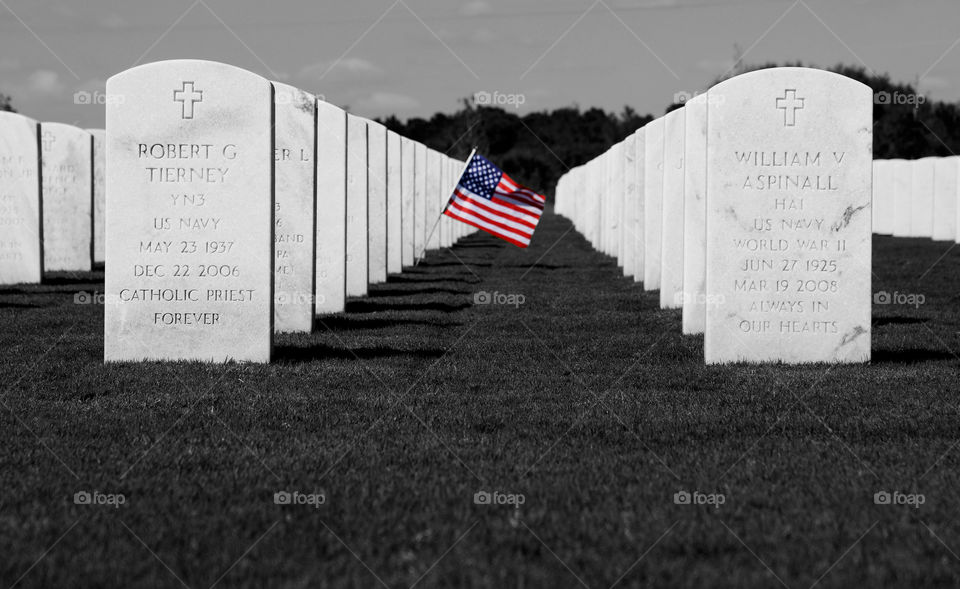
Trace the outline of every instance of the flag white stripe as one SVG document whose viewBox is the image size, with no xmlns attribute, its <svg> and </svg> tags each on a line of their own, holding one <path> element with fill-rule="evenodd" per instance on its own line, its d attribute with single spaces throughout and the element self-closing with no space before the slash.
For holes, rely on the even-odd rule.
<svg viewBox="0 0 960 589">
<path fill-rule="evenodd" d="M 460 210 L 466 209 L 476 215 L 501 224 L 505 225 L 511 229 L 532 236 L 534 229 L 511 220 L 511 218 L 495 214 L 482 210 L 473 203 L 464 199 L 457 195 L 454 200 L 461 208 Z"/>
<path fill-rule="evenodd" d="M 494 210 L 508 218 L 516 219 L 536 225 L 540 219 L 539 211 L 532 211 L 525 207 L 523 212 L 515 210 L 491 200 L 484 199 L 475 195 L 469 191 L 463 190 L 464 195 Z M 497 198 L 510 202 L 509 199 Z M 457 192 L 453 196 L 458 197 Z"/>
<path fill-rule="evenodd" d="M 526 213 L 534 216 L 538 218 L 542 215 L 542 209 L 533 205 L 526 201 L 518 199 L 514 196 L 497 192 L 495 195 L 497 199 L 501 200 L 519 207 L 523 209 Z"/>
<path fill-rule="evenodd" d="M 469 212 L 455 209 L 453 213 L 480 226 L 493 233 L 509 237 L 525 244 L 529 244 L 530 240 L 530 236 L 518 234 L 508 231 L 496 226 L 492 225 L 481 218 L 477 217 Z"/>
</svg>

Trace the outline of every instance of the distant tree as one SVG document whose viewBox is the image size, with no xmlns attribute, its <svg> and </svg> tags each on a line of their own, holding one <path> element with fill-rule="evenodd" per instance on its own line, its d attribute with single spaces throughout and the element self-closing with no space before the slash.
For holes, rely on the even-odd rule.
<svg viewBox="0 0 960 589">
<path fill-rule="evenodd" d="M 12 100 L 10 96 L 0 93 L 0 111 L 17 112 L 12 105 Z"/>
</svg>

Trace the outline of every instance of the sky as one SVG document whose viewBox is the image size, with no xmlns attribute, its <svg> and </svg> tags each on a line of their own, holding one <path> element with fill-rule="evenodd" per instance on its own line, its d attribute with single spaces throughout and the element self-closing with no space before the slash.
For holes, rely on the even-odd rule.
<svg viewBox="0 0 960 589">
<path fill-rule="evenodd" d="M 930 99 L 960 101 L 960 0 L 338 0 L 0 0 L 0 92 L 11 96 L 17 111 L 42 121 L 57 121 L 90 128 L 104 126 L 103 94 L 106 78 L 136 65 L 161 60 L 191 58 L 221 61 L 300 87 L 366 118 L 395 114 L 401 119 L 457 110 L 463 99 L 486 101 L 523 113 L 576 105 L 619 111 L 627 104 L 642 113 L 661 114 L 678 94 L 700 92 L 731 69 L 738 48 L 747 63 L 799 61 L 813 65 L 857 64 L 877 73 L 888 73 L 895 81 L 916 82 Z"/>
</svg>

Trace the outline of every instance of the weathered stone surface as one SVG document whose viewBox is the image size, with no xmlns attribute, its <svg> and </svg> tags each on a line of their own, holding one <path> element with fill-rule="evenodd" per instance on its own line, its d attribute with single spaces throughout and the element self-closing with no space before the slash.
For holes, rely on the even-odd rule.
<svg viewBox="0 0 960 589">
<path fill-rule="evenodd" d="M 269 362 L 272 352 L 274 312 L 274 218 L 273 87 L 267 80 L 248 71 L 215 62 L 180 60 L 143 65 L 116 75 L 107 82 L 107 95 L 124 99 L 107 101 L 107 203 L 105 357 L 107 361 L 165 360 L 240 361 Z"/>
<path fill-rule="evenodd" d="M 779 361 L 790 363 L 813 362 L 862 362 L 870 360 L 871 303 L 872 93 L 869 87 L 838 74 L 803 68 L 775 68 L 744 74 L 711 88 L 708 103 L 708 137 L 707 292 L 712 304 L 707 307 L 705 354 L 707 363 Z"/>
<path fill-rule="evenodd" d="M 41 232 L 39 130 L 37 121 L 21 115 L 9 112 L 0 112 L 0 216 L 0 285 L 27 284 L 39 284 L 42 278 L 43 256 Z"/>
</svg>

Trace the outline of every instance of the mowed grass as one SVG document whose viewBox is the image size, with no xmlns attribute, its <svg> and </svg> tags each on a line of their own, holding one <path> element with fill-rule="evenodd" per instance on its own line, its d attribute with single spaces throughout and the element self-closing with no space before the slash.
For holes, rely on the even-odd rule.
<svg viewBox="0 0 960 589">
<path fill-rule="evenodd" d="M 0 289 L 0 481 L 0 585 L 24 587 L 710 587 L 945 587 L 960 584 L 960 409 L 960 249 L 926 240 L 875 238 L 874 290 L 924 295 L 924 304 L 875 306 L 872 366 L 704 366 L 701 338 L 680 336 L 680 312 L 658 310 L 657 295 L 620 276 L 615 261 L 593 251 L 565 220 L 549 214 L 527 252 L 478 234 L 381 285 L 343 314 L 323 319 L 314 335 L 278 337 L 276 362 L 268 366 L 159 363 L 102 365 L 102 305 L 75 303 L 75 293 L 102 291 L 102 274 L 53 277 L 44 286 Z M 74 492 L 123 493 L 122 507 L 75 505 Z M 874 493 L 881 491 L 924 494 L 923 506 L 874 505 Z M 324 506 L 275 505 L 274 492 L 323 493 Z M 524 495 L 523 505 L 476 505 L 473 494 L 481 490 Z M 721 507 L 674 504 L 680 490 L 725 496 Z M 473 304 L 478 292 L 524 296 L 520 306 Z"/>
</svg>

